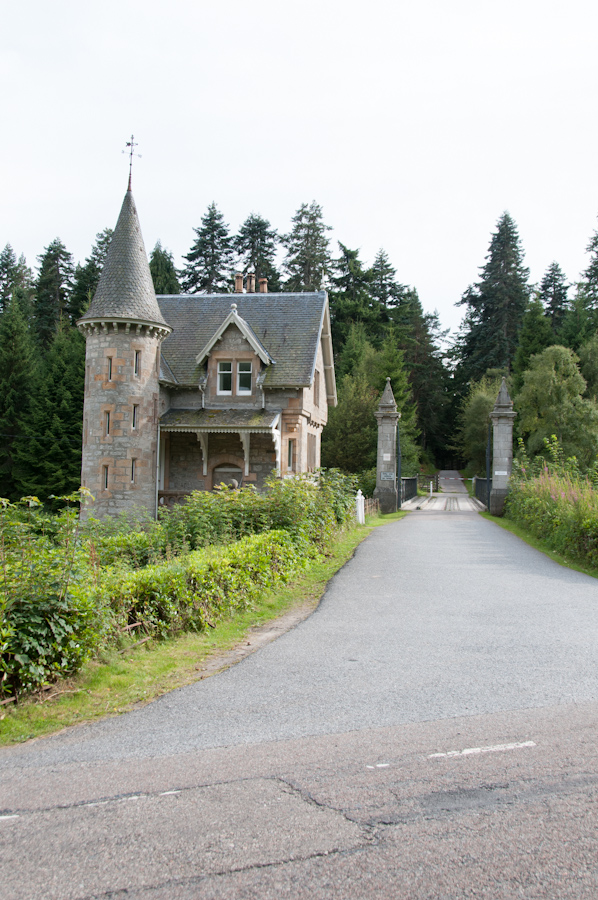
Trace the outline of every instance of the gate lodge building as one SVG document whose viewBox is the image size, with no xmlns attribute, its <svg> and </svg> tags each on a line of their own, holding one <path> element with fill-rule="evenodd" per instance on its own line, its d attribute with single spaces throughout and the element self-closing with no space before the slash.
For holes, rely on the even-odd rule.
<svg viewBox="0 0 598 900">
<path fill-rule="evenodd" d="M 281 476 L 310 471 L 320 466 L 320 443 L 329 405 L 337 405 L 327 293 L 268 293 L 265 278 L 256 292 L 255 276 L 237 277 L 233 294 L 156 296 L 130 184 L 109 248 L 95 296 L 78 325 L 86 338 L 86 363 L 81 484 L 96 498 L 87 510 L 97 517 L 142 507 L 155 516 L 158 506 L 171 506 L 195 490 L 210 490 L 220 483 L 254 485 L 258 490 L 273 471 Z"/>
</svg>

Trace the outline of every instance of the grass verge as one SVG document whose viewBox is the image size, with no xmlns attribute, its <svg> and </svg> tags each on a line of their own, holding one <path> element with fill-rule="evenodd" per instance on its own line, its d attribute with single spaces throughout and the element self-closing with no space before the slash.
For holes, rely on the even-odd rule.
<svg viewBox="0 0 598 900">
<path fill-rule="evenodd" d="M 54 733 L 68 726 L 122 713 L 144 704 L 172 690 L 202 678 L 202 670 L 210 660 L 241 643 L 251 629 L 268 623 L 292 609 L 308 603 L 315 607 L 331 577 L 351 558 L 356 548 L 376 527 L 402 518 L 407 513 L 399 513 L 367 519 L 366 525 L 344 532 L 323 559 L 312 565 L 301 578 L 286 586 L 263 596 L 258 604 L 229 619 L 218 622 L 216 628 L 204 633 L 189 633 L 162 641 L 148 641 L 140 646 L 131 645 L 123 651 L 113 651 L 100 659 L 87 664 L 77 676 L 60 682 L 24 700 L 15 707 L 0 707 L 0 745 L 12 744 Z"/>
<path fill-rule="evenodd" d="M 512 533 L 521 539 L 529 545 L 543 553 L 559 564 L 593 577 L 598 579 L 598 569 L 588 566 L 584 561 L 574 557 L 564 555 L 553 550 L 546 542 L 530 533 L 529 531 L 506 517 L 497 517 L 493 516 L 487 512 L 481 512 L 480 515 Z"/>
</svg>

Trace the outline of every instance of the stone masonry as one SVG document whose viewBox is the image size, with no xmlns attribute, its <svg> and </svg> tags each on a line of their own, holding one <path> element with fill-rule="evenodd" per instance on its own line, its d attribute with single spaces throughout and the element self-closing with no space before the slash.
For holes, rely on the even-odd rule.
<svg viewBox="0 0 598 900">
<path fill-rule="evenodd" d="M 512 471 L 513 449 L 513 424 L 516 414 L 513 410 L 513 403 L 509 395 L 504 376 L 494 408 L 490 415 L 493 425 L 493 459 L 492 486 L 489 511 L 493 515 L 499 516 L 503 514 L 510 476 Z"/>
</svg>

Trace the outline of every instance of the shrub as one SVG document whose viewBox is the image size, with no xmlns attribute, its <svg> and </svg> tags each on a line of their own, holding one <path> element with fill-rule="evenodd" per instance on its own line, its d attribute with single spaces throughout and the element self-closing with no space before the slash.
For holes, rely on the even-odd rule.
<svg viewBox="0 0 598 900">
<path fill-rule="evenodd" d="M 565 460 L 558 440 L 554 437 L 545 443 L 549 460 L 538 459 L 531 463 L 520 446 L 519 460 L 514 463 L 514 472 L 506 505 L 506 514 L 533 534 L 547 542 L 551 548 L 559 552 L 577 557 L 593 566 L 598 566 L 598 495 L 595 482 L 595 469 L 583 476 L 579 471 L 577 460 L 573 458 Z"/>
</svg>

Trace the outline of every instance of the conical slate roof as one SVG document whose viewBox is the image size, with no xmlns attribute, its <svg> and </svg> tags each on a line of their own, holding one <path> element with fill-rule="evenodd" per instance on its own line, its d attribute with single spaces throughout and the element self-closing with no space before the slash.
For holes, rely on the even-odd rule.
<svg viewBox="0 0 598 900">
<path fill-rule="evenodd" d="M 168 327 L 160 311 L 156 298 L 133 195 L 129 187 L 125 196 L 121 210 L 108 250 L 97 289 L 89 309 L 79 322 L 102 319 L 122 319 Z"/>
</svg>

